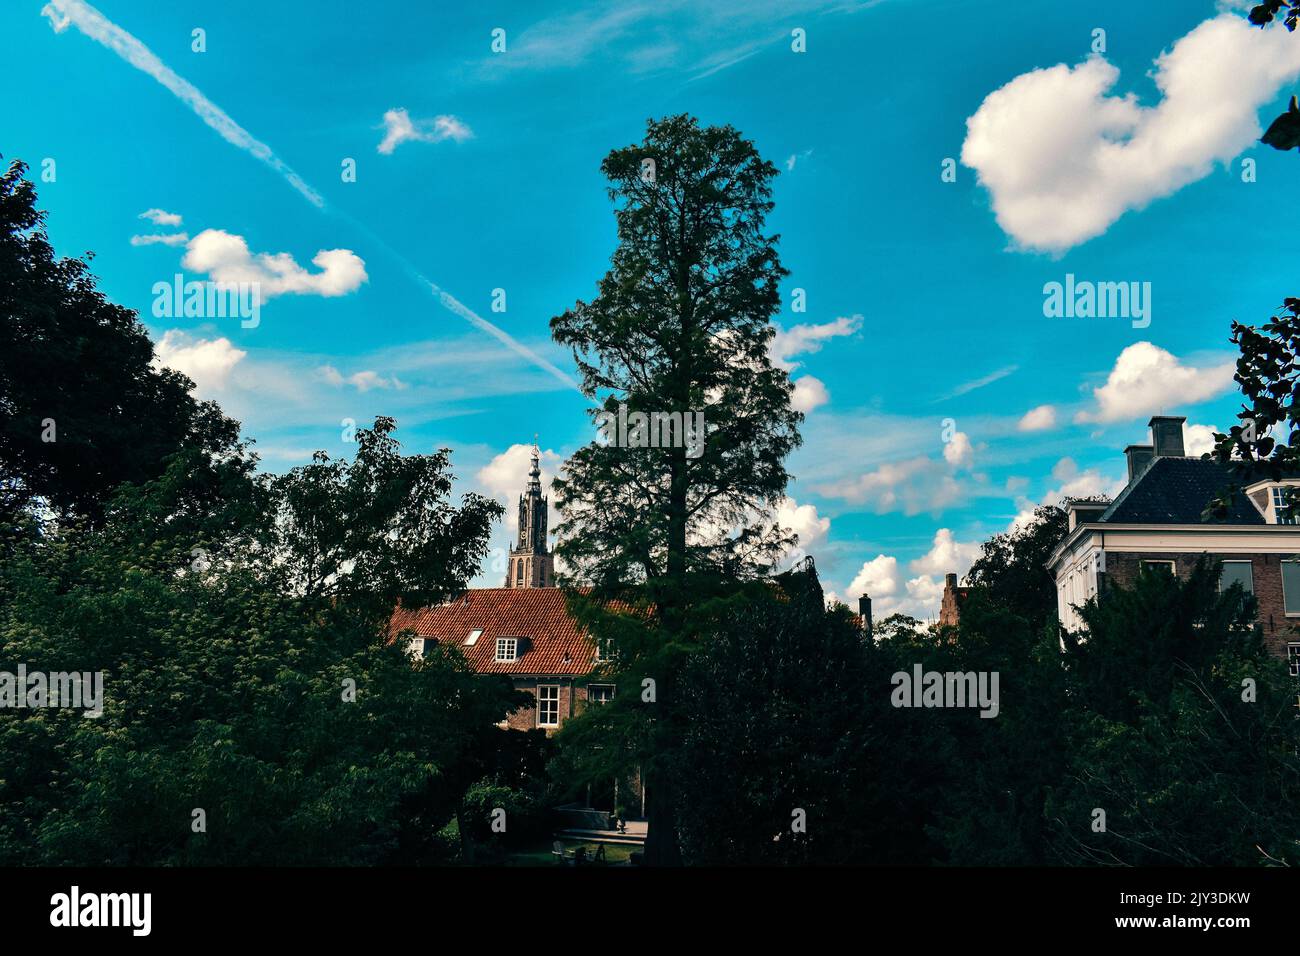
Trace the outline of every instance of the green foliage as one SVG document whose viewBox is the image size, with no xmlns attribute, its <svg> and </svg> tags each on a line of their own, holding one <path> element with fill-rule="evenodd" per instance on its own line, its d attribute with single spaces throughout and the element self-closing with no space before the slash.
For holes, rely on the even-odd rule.
<svg viewBox="0 0 1300 956">
<path fill-rule="evenodd" d="M 1068 528 L 1068 513 L 1058 505 L 1041 505 L 1036 508 L 1032 519 L 1025 525 L 1009 532 L 997 534 L 982 545 L 981 552 L 966 576 L 967 583 L 977 589 L 984 599 L 1024 617 L 1036 629 L 1056 620 L 1057 600 L 1055 583 L 1046 565 L 1053 551 L 1065 539 Z"/>
<path fill-rule="evenodd" d="M 462 833 L 487 849 L 527 846 L 550 833 L 551 811 L 546 801 L 545 789 L 537 785 L 521 788 L 511 787 L 494 778 L 483 778 L 469 787 L 463 800 L 461 813 Z M 506 828 L 500 832 L 493 831 L 492 824 L 495 813 L 504 810 L 503 822 Z"/>
<path fill-rule="evenodd" d="M 615 589 L 629 582 L 670 582 L 669 589 L 682 589 L 685 576 L 751 576 L 789 543 L 753 515 L 754 505 L 775 503 L 788 481 L 782 460 L 799 442 L 800 413 L 791 410 L 788 374 L 772 365 L 767 353 L 783 275 L 774 237 L 763 232 L 776 169 L 731 127 L 700 127 L 692 117 L 678 116 L 649 122 L 644 142 L 612 151 L 602 164 L 614 203 L 619 243 L 592 302 L 580 302 L 550 323 L 555 340 L 573 349 L 585 394 L 600 401 L 592 413 L 617 412 L 621 402 L 632 412 L 704 412 L 707 434 L 701 455 L 688 458 L 685 448 L 635 448 L 594 442 L 576 451 L 555 487 L 566 520 L 558 529 L 560 553 L 581 580 Z M 654 162 L 654 179 L 644 178 L 645 161 Z"/>
<path fill-rule="evenodd" d="M 311 463 L 274 480 L 271 486 L 280 504 L 274 532 L 275 545 L 292 588 L 308 600 L 327 600 L 364 613 L 378 625 L 399 604 L 415 607 L 428 605 L 462 588 L 486 555 L 486 542 L 491 523 L 504 512 L 498 503 L 475 493 L 466 494 L 458 508 L 448 504 L 452 481 L 447 448 L 430 455 L 401 456 L 392 433 L 396 423 L 390 418 L 378 418 L 373 429 L 357 431 L 357 452 L 352 460 L 332 460 L 323 452 L 316 452 Z"/>
<path fill-rule="evenodd" d="M 903 775 L 916 767 L 915 737 L 891 719 L 884 655 L 868 643 L 847 614 L 825 609 L 815 579 L 787 580 L 780 594 L 767 587 L 745 591 L 719 609 L 712 637 L 693 658 L 681 682 L 687 730 L 673 772 L 678 782 L 684 856 L 689 863 L 710 865 L 898 862 L 913 859 L 924 845 L 913 807 L 899 805 L 899 790 L 924 781 Z"/>
<path fill-rule="evenodd" d="M 1243 481 L 1259 477 L 1280 478 L 1294 473 L 1300 465 L 1300 405 L 1297 401 L 1297 387 L 1300 383 L 1300 298 L 1286 298 L 1278 313 L 1258 328 L 1233 321 L 1230 339 L 1239 349 L 1235 378 L 1246 400 L 1238 417 L 1243 424 L 1232 426 L 1227 433 L 1215 433 L 1217 459 L 1234 468 Z M 1226 503 L 1226 496 L 1217 505 L 1220 512 Z"/>
<path fill-rule="evenodd" d="M 730 126 L 706 127 L 683 115 L 649 122 L 643 142 L 612 151 L 601 164 L 615 208 L 618 244 L 595 296 L 551 320 L 552 336 L 573 350 L 584 394 L 595 401 L 592 418 L 620 413 L 704 414 L 705 432 L 701 453 L 689 455 L 684 440 L 668 448 L 593 442 L 574 453 L 554 486 L 562 514 L 557 552 L 571 570 L 564 582 L 593 585 L 591 595 L 575 594 L 574 610 L 611 652 L 619 686 L 640 688 L 647 678 L 657 685 L 654 708 L 616 705 L 598 719 L 620 743 L 601 750 L 611 774 L 623 770 L 629 754 L 644 758 L 650 821 L 647 861 L 677 863 L 673 784 L 659 769 L 672 758 L 685 730 L 678 680 L 706 625 L 692 619 L 701 605 L 739 581 L 762 575 L 793 541 L 768 519 L 788 483 L 783 459 L 798 445 L 801 415 L 790 407 L 792 387 L 785 371 L 772 365 L 768 353 L 783 275 L 775 237 L 764 230 L 776 168 Z M 633 615 L 609 615 L 611 598 Z"/>
<path fill-rule="evenodd" d="M 1300 862 L 1297 787 L 1300 783 L 1300 717 L 1297 713 L 1297 687 L 1283 663 L 1268 655 L 1253 619 L 1253 600 L 1238 588 L 1218 593 L 1218 569 L 1204 561 L 1186 581 L 1158 573 L 1142 573 L 1131 589 L 1113 588 L 1101 603 L 1091 602 L 1083 611 L 1089 635 L 1068 658 L 1067 729 L 1070 751 L 1069 770 L 1045 807 L 1057 836 L 1055 847 L 1064 862 L 1112 865 L 1252 865 Z M 1093 810 L 1106 811 L 1106 832 L 1093 832 Z M 1246 693 L 1245 681 L 1253 682 L 1254 700 Z"/>
<path fill-rule="evenodd" d="M 362 433 L 354 461 L 338 468 L 315 463 L 275 481 L 255 483 L 235 500 L 264 502 L 257 521 L 207 539 L 201 559 L 192 557 L 191 540 L 159 517 L 183 513 L 212 476 L 207 467 L 185 474 L 190 458 L 176 457 L 164 477 L 118 495 L 99 529 L 61 525 L 43 537 L 10 541 L 10 557 L 0 568 L 0 669 L 103 671 L 106 705 L 98 719 L 67 710 L 0 711 L 0 744 L 10 759 L 0 780 L 0 859 L 11 864 L 348 864 L 429 860 L 441 850 L 434 836 L 457 812 L 464 789 L 481 774 L 505 735 L 494 724 L 521 699 L 504 680 L 474 675 L 454 651 L 414 660 L 376 624 L 376 602 L 399 592 L 440 598 L 464 583 L 453 570 L 483 551 L 496 504 L 471 499 L 455 510 L 442 497 L 450 479 L 442 455 L 399 460 L 389 421 Z M 343 562 L 350 548 L 357 558 L 322 574 L 300 557 L 313 551 Z M 396 522 L 411 514 L 427 515 L 388 538 Z M 206 832 L 193 829 L 194 809 L 205 811 Z M 369 507 L 354 507 L 365 489 L 374 492 Z"/>
<path fill-rule="evenodd" d="M 1284 22 L 1287 29 L 1292 32 L 1296 29 L 1297 21 L 1300 17 L 1300 6 L 1289 0 L 1266 0 L 1252 8 L 1249 14 L 1249 19 L 1252 24 L 1263 27 L 1272 22 L 1285 11 Z"/>
<path fill-rule="evenodd" d="M 125 482 L 141 483 L 161 475 L 168 457 L 188 447 L 218 454 L 235 445 L 238 427 L 210 403 L 200 404 L 188 393 L 192 383 L 177 371 L 153 368 L 154 348 L 134 312 L 109 302 L 97 288 L 86 260 L 57 257 L 46 234 L 45 213 L 36 209 L 36 193 L 23 164 L 15 161 L 0 176 L 0 524 L 11 525 L 30 503 L 39 499 L 60 513 L 98 518 L 110 490 Z"/>
</svg>

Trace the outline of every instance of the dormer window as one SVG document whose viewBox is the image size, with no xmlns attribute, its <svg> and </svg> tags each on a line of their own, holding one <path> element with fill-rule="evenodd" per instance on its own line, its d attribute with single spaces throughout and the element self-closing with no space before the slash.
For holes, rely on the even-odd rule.
<svg viewBox="0 0 1300 956">
<path fill-rule="evenodd" d="M 496 642 L 495 655 L 495 661 L 500 662 L 511 662 L 517 660 L 518 640 L 515 638 L 498 638 Z"/>
<path fill-rule="evenodd" d="M 1300 525 L 1300 479 L 1287 479 L 1281 481 L 1265 480 L 1248 486 L 1244 489 L 1246 496 L 1267 524 L 1282 525 Z"/>
<path fill-rule="evenodd" d="M 1294 513 L 1289 500 L 1288 488 L 1278 485 L 1274 485 L 1271 490 L 1273 512 L 1276 524 L 1297 524 L 1297 517 Z"/>
</svg>

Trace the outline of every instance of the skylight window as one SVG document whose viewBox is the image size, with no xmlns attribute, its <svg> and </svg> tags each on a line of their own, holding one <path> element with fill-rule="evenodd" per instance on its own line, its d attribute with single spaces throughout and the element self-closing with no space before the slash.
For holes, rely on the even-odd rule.
<svg viewBox="0 0 1300 956">
<path fill-rule="evenodd" d="M 475 629 L 470 632 L 464 642 L 464 646 L 474 646 L 483 633 L 482 629 Z"/>
</svg>

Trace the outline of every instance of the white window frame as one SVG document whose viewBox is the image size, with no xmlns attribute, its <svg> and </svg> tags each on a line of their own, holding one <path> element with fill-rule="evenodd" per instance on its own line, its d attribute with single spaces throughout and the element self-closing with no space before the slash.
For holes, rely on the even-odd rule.
<svg viewBox="0 0 1300 956">
<path fill-rule="evenodd" d="M 1249 560 L 1224 560 L 1220 563 L 1225 566 L 1229 564 L 1244 565 L 1247 567 L 1249 580 L 1248 585 L 1245 589 L 1247 594 L 1254 594 L 1253 585 L 1253 561 Z M 1221 574 L 1219 585 L 1220 594 L 1226 590 L 1222 576 Z"/>
<path fill-rule="evenodd" d="M 483 629 L 472 629 L 463 643 L 466 646 L 474 646 L 483 633 Z"/>
<path fill-rule="evenodd" d="M 500 637 L 496 639 L 495 652 L 495 662 L 512 662 L 518 660 L 518 639 L 511 637 Z"/>
<path fill-rule="evenodd" d="M 616 692 L 616 685 L 609 683 L 593 683 L 588 685 L 588 703 L 604 704 L 612 700 Z M 604 700 L 597 700 L 592 697 L 592 693 L 595 688 L 608 689 L 608 698 Z"/>
<path fill-rule="evenodd" d="M 1283 602 L 1284 616 L 1289 618 L 1300 617 L 1300 595 L 1295 595 L 1297 610 L 1287 610 L 1288 600 L 1286 585 L 1286 577 L 1284 569 L 1286 565 L 1290 564 L 1300 567 L 1300 561 L 1292 560 L 1281 560 L 1279 563 L 1279 570 L 1283 593 Z"/>
<path fill-rule="evenodd" d="M 1298 523 L 1297 516 L 1291 514 L 1291 508 L 1286 499 L 1288 495 L 1286 485 L 1272 485 L 1270 491 L 1270 500 L 1276 524 L 1285 525 L 1294 525 Z"/>
<path fill-rule="evenodd" d="M 1288 663 L 1291 676 L 1300 678 L 1300 642 L 1292 642 L 1287 645 Z"/>
<path fill-rule="evenodd" d="M 1141 559 L 1141 566 L 1145 568 L 1149 568 L 1153 566 L 1166 566 L 1172 576 L 1177 577 L 1177 570 L 1176 561 L 1171 559 Z"/>
<path fill-rule="evenodd" d="M 560 684 L 538 684 L 536 690 L 536 710 L 537 726 L 543 728 L 558 727 L 560 722 Z M 544 719 L 544 714 L 553 709 L 554 721 L 550 723 Z M 545 692 L 554 692 L 554 697 L 543 696 Z"/>
</svg>

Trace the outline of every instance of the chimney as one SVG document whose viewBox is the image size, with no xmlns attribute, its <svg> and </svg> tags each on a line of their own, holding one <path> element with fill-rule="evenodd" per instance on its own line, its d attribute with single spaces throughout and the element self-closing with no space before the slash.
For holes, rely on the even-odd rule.
<svg viewBox="0 0 1300 956">
<path fill-rule="evenodd" d="M 859 615 L 862 620 L 863 631 L 868 640 L 873 639 L 873 624 L 872 617 L 871 600 L 868 595 L 864 593 L 859 597 Z"/>
<path fill-rule="evenodd" d="M 951 590 L 956 588 L 957 586 L 958 577 L 956 573 L 950 573 L 945 574 L 945 589 Z"/>
<path fill-rule="evenodd" d="M 1153 436 L 1154 452 L 1155 457 L 1185 457 L 1183 433 L 1183 427 L 1187 417 L 1179 416 L 1153 416 L 1148 423 Z"/>
<path fill-rule="evenodd" d="M 1124 448 L 1128 466 L 1128 484 L 1133 484 L 1137 477 L 1154 458 L 1154 447 L 1150 445 L 1131 445 Z"/>
</svg>

